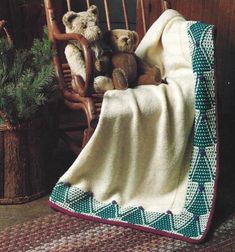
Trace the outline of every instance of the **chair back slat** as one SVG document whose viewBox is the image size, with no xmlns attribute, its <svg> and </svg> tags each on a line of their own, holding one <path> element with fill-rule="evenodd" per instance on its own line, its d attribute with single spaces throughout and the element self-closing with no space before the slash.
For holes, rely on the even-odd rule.
<svg viewBox="0 0 235 252">
<path fill-rule="evenodd" d="M 91 5 L 90 0 L 86 0 L 87 8 L 87 10 L 90 6 Z"/>
<path fill-rule="evenodd" d="M 68 11 L 71 11 L 71 0 L 67 0 L 67 7 Z"/>
<path fill-rule="evenodd" d="M 110 14 L 108 2 L 107 0 L 102 1 L 104 2 L 105 12 L 107 25 L 107 29 L 110 30 L 111 30 L 111 29 Z"/>
<path fill-rule="evenodd" d="M 127 10 L 126 4 L 126 0 L 122 0 L 122 5 L 123 13 L 125 24 L 126 29 L 129 30 L 129 22 Z"/>
<path fill-rule="evenodd" d="M 144 1 L 142 0 L 141 1 L 141 14 L 143 27 L 144 35 L 147 31 L 146 18 L 144 5 Z"/>
<path fill-rule="evenodd" d="M 166 10 L 171 8 L 170 2 L 167 0 L 163 0 L 161 1 L 162 5 L 162 10 Z"/>
<path fill-rule="evenodd" d="M 110 16 L 109 0 L 103 0 L 103 2 L 105 13 L 106 25 L 108 30 L 111 30 L 112 28 L 112 22 Z M 123 0 L 121 1 L 122 5 L 122 10 L 125 26 L 126 29 L 130 29 L 130 26 L 128 13 L 127 2 L 126 0 Z M 140 0 L 141 10 L 141 22 L 143 26 L 143 32 L 146 33 L 147 29 L 146 16 L 145 9 L 146 11 L 145 4 L 145 0 Z M 169 5 L 169 1 L 167 0 L 161 0 L 162 4 L 162 9 L 164 10 L 170 8 Z M 69 12 L 70 11 L 72 10 L 72 5 L 71 0 L 66 0 L 67 4 L 67 8 Z M 90 0 L 86 0 L 85 3 L 86 3 L 86 7 L 89 8 L 91 5 L 92 4 Z"/>
</svg>

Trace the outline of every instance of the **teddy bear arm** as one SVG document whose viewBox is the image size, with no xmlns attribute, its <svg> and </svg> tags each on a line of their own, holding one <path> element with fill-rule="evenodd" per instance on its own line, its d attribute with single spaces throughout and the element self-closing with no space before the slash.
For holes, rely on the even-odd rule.
<svg viewBox="0 0 235 252">
<path fill-rule="evenodd" d="M 95 62 L 95 69 L 98 73 L 99 75 L 103 75 L 108 74 L 111 70 L 111 55 L 108 53 L 104 53 L 103 55 L 98 58 Z"/>
<path fill-rule="evenodd" d="M 84 59 L 82 54 L 80 50 L 75 46 L 71 44 L 68 44 L 65 49 L 65 55 L 68 62 L 69 66 L 71 70 L 72 75 L 80 75 L 85 81 L 86 75 L 86 71 Z"/>
<path fill-rule="evenodd" d="M 136 55 L 136 59 L 138 71 L 138 85 L 155 84 L 155 85 L 160 83 L 162 78 L 161 77 L 161 73 L 159 69 L 155 66 L 150 66 L 140 58 L 137 56 Z"/>
<path fill-rule="evenodd" d="M 148 72 L 150 70 L 151 66 L 150 66 L 140 58 L 136 55 L 135 56 L 136 61 L 137 65 L 137 68 L 138 74 L 144 74 Z"/>
</svg>

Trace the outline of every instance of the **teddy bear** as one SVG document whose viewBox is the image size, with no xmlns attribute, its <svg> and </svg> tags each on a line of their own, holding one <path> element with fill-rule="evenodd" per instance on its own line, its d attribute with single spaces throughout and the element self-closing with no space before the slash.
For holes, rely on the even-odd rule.
<svg viewBox="0 0 235 252">
<path fill-rule="evenodd" d="M 78 12 L 69 11 L 63 16 L 62 20 L 65 27 L 66 33 L 74 33 L 83 35 L 89 43 L 95 59 L 96 59 L 101 55 L 103 51 L 101 45 L 100 46 L 101 31 L 97 23 L 98 21 L 98 9 L 95 5 L 91 5 L 86 11 Z M 65 48 L 65 55 L 71 70 L 71 75 L 80 75 L 85 82 L 86 78 L 86 71 L 84 57 L 83 52 L 80 45 L 78 41 L 69 41 Z"/>
<path fill-rule="evenodd" d="M 121 29 L 116 29 L 114 30 L 108 31 L 104 34 L 103 39 L 107 45 L 109 45 L 111 49 L 111 52 L 105 53 L 99 58 L 96 60 L 95 65 L 97 71 L 106 76 L 107 79 L 100 79 L 94 83 L 94 87 L 97 92 L 104 92 L 110 89 L 116 89 L 121 90 L 134 87 L 138 85 L 159 85 L 161 82 L 161 74 L 159 69 L 155 66 L 151 67 L 141 59 L 133 52 L 139 40 L 138 34 L 134 31 L 127 30 Z"/>
</svg>

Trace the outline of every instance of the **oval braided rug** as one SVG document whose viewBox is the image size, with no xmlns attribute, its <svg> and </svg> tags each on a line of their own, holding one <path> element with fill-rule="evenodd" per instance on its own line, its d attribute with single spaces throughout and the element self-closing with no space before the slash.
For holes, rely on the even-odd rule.
<svg viewBox="0 0 235 252">
<path fill-rule="evenodd" d="M 227 220 L 222 222 L 213 232 L 206 243 L 199 245 L 194 245 L 181 241 L 155 235 L 123 227 L 103 224 L 99 223 L 71 217 L 61 213 L 56 212 L 46 216 L 21 224 L 11 226 L 0 232 L 0 251 L 15 251 L 19 252 L 30 251 L 34 252 L 39 251 L 59 251 L 64 252 L 87 251 L 98 252 L 102 251 L 106 252 L 125 251 L 133 252 L 166 251 L 215 251 L 235 251 L 235 213 L 231 214 Z"/>
</svg>

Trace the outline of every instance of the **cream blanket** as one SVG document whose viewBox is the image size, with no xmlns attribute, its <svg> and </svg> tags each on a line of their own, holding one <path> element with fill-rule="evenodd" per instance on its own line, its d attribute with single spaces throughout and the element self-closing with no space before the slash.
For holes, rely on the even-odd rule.
<svg viewBox="0 0 235 252">
<path fill-rule="evenodd" d="M 142 86 L 124 91 L 109 91 L 105 94 L 99 122 L 91 139 L 73 164 L 64 175 L 60 178 L 60 182 L 68 182 L 73 186 L 77 187 L 86 192 L 91 191 L 97 201 L 104 203 L 115 201 L 122 207 L 132 207 L 141 206 L 148 211 L 165 212 L 169 210 L 174 213 L 179 213 L 184 206 L 187 187 L 188 172 L 192 150 L 191 145 L 191 133 L 195 115 L 194 106 L 194 78 L 193 74 L 185 19 L 177 12 L 173 10 L 168 10 L 151 27 L 136 50 L 136 54 L 150 64 L 160 67 L 163 77 L 167 79 L 168 85 L 163 84 L 159 86 Z"/>
</svg>

